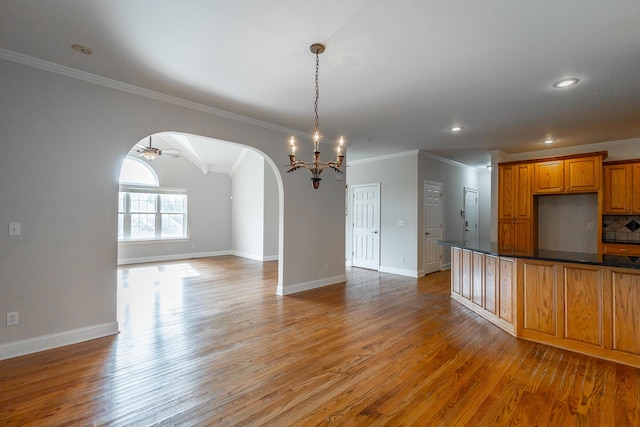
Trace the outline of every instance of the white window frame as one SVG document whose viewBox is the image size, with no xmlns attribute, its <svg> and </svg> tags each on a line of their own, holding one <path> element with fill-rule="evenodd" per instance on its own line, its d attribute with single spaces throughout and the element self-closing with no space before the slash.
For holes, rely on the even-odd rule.
<svg viewBox="0 0 640 427">
<path fill-rule="evenodd" d="M 151 242 L 184 240 L 189 239 L 188 218 L 188 198 L 186 189 L 122 184 L 119 189 L 119 193 L 124 193 L 124 203 L 123 210 L 118 209 L 118 216 L 123 215 L 123 238 L 118 237 L 119 243 Z M 155 233 L 154 237 L 146 238 L 131 238 L 131 223 L 132 213 L 130 210 L 131 204 L 130 200 L 131 193 L 136 193 L 153 194 L 156 198 L 156 211 L 149 214 L 155 214 Z M 162 216 L 167 213 L 161 211 L 161 206 L 160 199 L 162 195 L 185 195 L 184 212 L 176 214 L 183 215 L 183 232 L 182 236 L 162 237 Z"/>
</svg>

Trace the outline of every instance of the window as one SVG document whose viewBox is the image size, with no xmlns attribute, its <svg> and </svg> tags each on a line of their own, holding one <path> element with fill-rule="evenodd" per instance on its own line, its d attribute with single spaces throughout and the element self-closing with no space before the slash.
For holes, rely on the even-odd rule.
<svg viewBox="0 0 640 427">
<path fill-rule="evenodd" d="M 120 189 L 118 203 L 118 241 L 141 241 L 175 239 L 188 238 L 187 221 L 187 190 L 158 187 L 158 180 L 154 170 L 144 162 L 136 159 L 125 159 L 120 177 Z"/>
</svg>

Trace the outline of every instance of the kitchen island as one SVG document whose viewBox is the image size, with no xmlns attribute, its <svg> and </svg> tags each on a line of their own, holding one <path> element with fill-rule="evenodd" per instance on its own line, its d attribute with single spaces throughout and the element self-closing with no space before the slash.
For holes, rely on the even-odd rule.
<svg viewBox="0 0 640 427">
<path fill-rule="evenodd" d="M 451 297 L 516 337 L 546 344 L 633 366 L 640 367 L 640 257 L 554 251 L 535 248 L 512 250 L 487 242 L 474 243 L 455 241 L 440 241 L 439 243 L 451 247 Z"/>
</svg>

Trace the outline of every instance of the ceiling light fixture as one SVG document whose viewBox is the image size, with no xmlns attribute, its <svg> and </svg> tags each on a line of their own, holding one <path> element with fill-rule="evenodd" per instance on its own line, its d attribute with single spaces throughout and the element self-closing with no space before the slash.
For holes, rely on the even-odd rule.
<svg viewBox="0 0 640 427">
<path fill-rule="evenodd" d="M 556 82 L 553 85 L 554 88 L 565 88 L 573 86 L 579 82 L 579 78 L 567 78 Z"/>
<path fill-rule="evenodd" d="M 458 132 L 464 129 L 463 128 L 462 126 L 452 126 L 449 130 L 453 132 Z"/>
<path fill-rule="evenodd" d="M 293 135 L 290 139 L 291 150 L 289 155 L 290 163 L 290 169 L 286 172 L 291 172 L 301 168 L 309 169 L 313 175 L 311 179 L 313 188 L 317 189 L 321 180 L 320 175 L 322 171 L 328 168 L 332 169 L 342 174 L 340 168 L 344 159 L 342 152 L 342 147 L 345 139 L 341 136 L 338 143 L 336 160 L 325 162 L 320 161 L 320 152 L 318 147 L 320 138 L 319 129 L 318 103 L 319 93 L 319 55 L 325 51 L 326 45 L 319 43 L 315 43 L 310 46 L 310 51 L 316 56 L 315 79 L 315 102 L 314 106 L 315 114 L 315 124 L 313 138 L 314 148 L 312 161 L 308 162 L 296 160 L 295 155 L 296 147 Z"/>
<path fill-rule="evenodd" d="M 551 144 L 555 142 L 555 140 L 550 138 L 548 138 L 544 140 L 544 143 L 547 144 Z"/>
<path fill-rule="evenodd" d="M 74 50 L 80 53 L 87 54 L 85 55 L 90 55 L 93 53 L 91 49 L 85 46 L 77 44 L 74 44 L 70 47 Z"/>
</svg>

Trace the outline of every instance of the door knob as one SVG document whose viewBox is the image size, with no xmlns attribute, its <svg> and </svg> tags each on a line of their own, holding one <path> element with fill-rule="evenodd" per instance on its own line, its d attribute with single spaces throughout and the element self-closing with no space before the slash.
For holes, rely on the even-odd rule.
<svg viewBox="0 0 640 427">
<path fill-rule="evenodd" d="M 426 232 L 425 231 L 425 235 L 429 235 L 432 233 Z"/>
<path fill-rule="evenodd" d="M 372 231 L 373 234 L 378 234 L 378 231 Z"/>
</svg>

